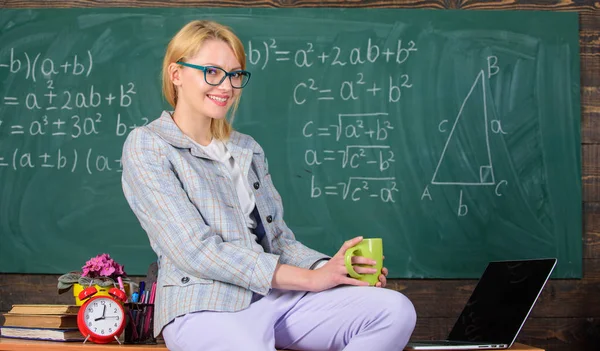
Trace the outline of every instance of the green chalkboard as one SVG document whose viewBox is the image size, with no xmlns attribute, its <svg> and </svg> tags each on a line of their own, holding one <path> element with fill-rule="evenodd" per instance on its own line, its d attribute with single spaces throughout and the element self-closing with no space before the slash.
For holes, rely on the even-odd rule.
<svg viewBox="0 0 600 351">
<path fill-rule="evenodd" d="M 123 197 L 120 182 L 121 147 L 129 130 L 157 118 L 167 106 L 161 95 L 159 78 L 162 58 L 167 42 L 182 25 L 193 19 L 214 19 L 231 26 L 245 43 L 252 80 L 245 90 L 233 127 L 254 136 L 265 148 L 273 178 L 284 200 L 287 223 L 306 245 L 333 255 L 345 239 L 358 235 L 383 238 L 386 261 L 391 277 L 424 278 L 478 277 L 487 261 L 518 258 L 559 257 L 555 277 L 582 277 L 582 225 L 578 21 L 576 13 L 342 9 L 90 9 L 0 10 L 0 272 L 61 273 L 79 269 L 89 257 L 107 251 L 132 274 L 142 274 L 155 257 L 147 238 Z"/>
</svg>

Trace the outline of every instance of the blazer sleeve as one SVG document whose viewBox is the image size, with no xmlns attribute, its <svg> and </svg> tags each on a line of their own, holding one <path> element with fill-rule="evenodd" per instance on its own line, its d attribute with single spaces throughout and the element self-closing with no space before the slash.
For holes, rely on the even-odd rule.
<svg viewBox="0 0 600 351">
<path fill-rule="evenodd" d="M 270 288 L 279 256 L 271 253 L 257 252 L 225 242 L 207 226 L 197 208 L 189 199 L 178 178 L 166 154 L 171 146 L 144 127 L 132 130 L 123 146 L 122 164 L 123 168 L 122 179 L 123 190 L 127 200 L 149 238 L 154 251 L 168 256 L 177 268 L 193 276 L 234 284 L 263 295 L 267 294 Z"/>
</svg>

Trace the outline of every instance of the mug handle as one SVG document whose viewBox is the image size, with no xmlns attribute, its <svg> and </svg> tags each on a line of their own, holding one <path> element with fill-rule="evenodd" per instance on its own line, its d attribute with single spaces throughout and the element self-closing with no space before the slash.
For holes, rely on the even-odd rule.
<svg viewBox="0 0 600 351">
<path fill-rule="evenodd" d="M 351 259 L 359 249 L 357 248 L 349 248 L 345 253 L 345 264 L 347 271 L 351 277 L 355 278 L 359 278 L 363 276 L 362 275 L 356 272 L 353 267 L 352 264 Z"/>
</svg>

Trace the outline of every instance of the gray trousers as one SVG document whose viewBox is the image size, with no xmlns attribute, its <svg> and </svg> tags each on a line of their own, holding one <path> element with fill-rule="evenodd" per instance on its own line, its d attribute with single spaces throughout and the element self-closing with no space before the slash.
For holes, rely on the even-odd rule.
<svg viewBox="0 0 600 351">
<path fill-rule="evenodd" d="M 343 286 L 317 293 L 286 291 L 274 289 L 266 296 L 256 300 L 247 309 L 236 312 L 223 312 L 203 311 L 180 316 L 164 328 L 162 334 L 170 351 L 231 351 L 235 350 L 254 351 L 266 351 L 280 349 L 311 351 L 337 350 L 376 351 L 387 351 L 402 350 L 408 341 L 416 323 L 416 314 L 412 303 L 401 293 L 385 288 Z"/>
</svg>

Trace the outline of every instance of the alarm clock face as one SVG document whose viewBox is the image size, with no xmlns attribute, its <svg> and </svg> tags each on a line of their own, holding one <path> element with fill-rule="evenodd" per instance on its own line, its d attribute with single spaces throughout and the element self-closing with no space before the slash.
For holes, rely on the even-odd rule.
<svg viewBox="0 0 600 351">
<path fill-rule="evenodd" d="M 122 331 L 122 327 L 125 322 L 124 310 L 118 302 L 109 297 L 95 297 L 87 305 L 83 314 L 83 320 L 85 323 L 86 329 L 93 335 L 101 337 L 111 337 Z"/>
</svg>

